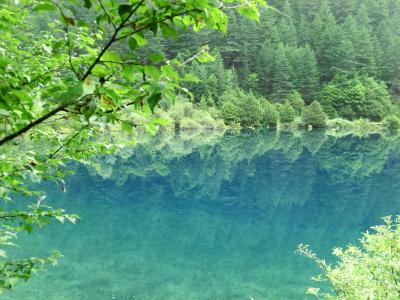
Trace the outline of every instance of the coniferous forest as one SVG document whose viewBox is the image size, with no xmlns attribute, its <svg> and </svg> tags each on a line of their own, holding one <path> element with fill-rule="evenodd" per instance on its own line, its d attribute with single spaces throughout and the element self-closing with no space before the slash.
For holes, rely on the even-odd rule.
<svg viewBox="0 0 400 300">
<path fill-rule="evenodd" d="M 281 123 L 292 122 L 305 111 L 303 119 L 308 123 L 317 127 L 325 126 L 323 111 L 329 119 L 338 118 L 353 120 L 362 118 L 372 121 L 381 121 L 388 117 L 389 126 L 398 127 L 398 101 L 400 93 L 400 61 L 398 57 L 400 50 L 400 2 L 391 0 L 369 1 L 319 1 L 287 0 L 269 2 L 274 9 L 261 10 L 260 24 L 246 18 L 233 11 L 229 12 L 228 35 L 205 29 L 195 33 L 188 32 L 181 35 L 176 39 L 152 39 L 148 49 L 156 48 L 168 57 L 182 56 L 187 57 L 196 52 L 204 45 L 208 45 L 216 60 L 205 64 L 195 62 L 186 69 L 197 76 L 200 81 L 186 86 L 193 93 L 195 105 L 201 107 L 217 107 L 221 112 L 220 116 L 228 123 L 239 123 L 243 126 L 258 126 L 262 124 L 276 125 L 279 119 Z M 304 105 L 308 106 L 314 101 L 318 102 L 308 108 L 309 112 L 304 109 Z M 240 109 L 245 103 L 246 111 Z M 271 106 L 266 100 L 276 105 Z"/>
</svg>

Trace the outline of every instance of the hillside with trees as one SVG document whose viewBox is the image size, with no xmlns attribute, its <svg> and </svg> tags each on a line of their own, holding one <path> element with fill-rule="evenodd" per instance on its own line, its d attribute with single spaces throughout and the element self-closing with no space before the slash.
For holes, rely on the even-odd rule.
<svg viewBox="0 0 400 300">
<path fill-rule="evenodd" d="M 149 44 L 148 50 L 156 48 L 168 57 L 188 57 L 207 44 L 216 60 L 205 64 L 194 62 L 186 66 L 186 71 L 196 75 L 198 82 L 187 84 L 187 88 L 193 93 L 192 102 L 199 107 L 215 107 L 221 111 L 220 115 L 228 124 L 234 122 L 239 123 L 243 126 L 258 126 L 263 122 L 271 125 L 276 124 L 276 115 L 280 116 L 282 123 L 290 122 L 297 116 L 301 116 L 303 111 L 299 106 L 308 106 L 314 101 L 318 101 L 311 110 L 320 105 L 328 118 L 340 118 L 350 120 L 362 118 L 372 121 L 382 121 L 386 116 L 399 115 L 398 104 L 400 93 L 400 2 L 394 0 L 364 1 L 351 1 L 288 0 L 268 2 L 274 9 L 266 8 L 261 9 L 260 23 L 245 18 L 233 11 L 228 11 L 229 19 L 228 30 L 226 35 L 205 29 L 194 34 L 190 32 L 180 35 L 174 40 L 155 38 Z M 244 106 L 251 111 L 251 122 L 240 111 Z M 290 103 L 294 111 L 285 106 L 265 104 L 267 100 L 273 103 Z M 305 122 L 315 126 L 322 126 L 322 122 L 312 123 L 306 117 Z M 291 103 L 295 96 L 299 104 Z M 325 118 L 320 114 L 319 119 Z"/>
</svg>

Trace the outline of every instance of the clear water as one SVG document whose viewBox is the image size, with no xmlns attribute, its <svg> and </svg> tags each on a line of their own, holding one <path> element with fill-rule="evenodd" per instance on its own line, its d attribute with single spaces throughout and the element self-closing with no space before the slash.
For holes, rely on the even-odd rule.
<svg viewBox="0 0 400 300">
<path fill-rule="evenodd" d="M 322 133 L 284 134 L 245 132 L 224 135 L 183 135 L 165 134 L 143 143 L 132 149 L 122 151 L 119 157 L 107 157 L 98 160 L 104 166 L 101 176 L 83 167 L 77 168 L 77 175 L 67 179 L 68 193 L 63 193 L 52 186 L 47 186 L 49 203 L 79 214 L 83 218 L 76 226 L 68 225 L 51 226 L 20 238 L 21 250 L 13 250 L 16 257 L 28 248 L 31 255 L 49 255 L 52 249 L 60 250 L 65 257 L 54 267 L 7 293 L 5 299 L 252 299 L 307 299 L 305 290 L 314 283 L 309 279 L 319 271 L 310 261 L 293 253 L 299 243 L 307 243 L 320 255 L 329 258 L 332 247 L 357 242 L 360 232 L 379 222 L 382 216 L 400 213 L 400 144 L 397 138 L 373 136 L 367 138 L 347 137 L 339 138 L 327 137 Z"/>
</svg>

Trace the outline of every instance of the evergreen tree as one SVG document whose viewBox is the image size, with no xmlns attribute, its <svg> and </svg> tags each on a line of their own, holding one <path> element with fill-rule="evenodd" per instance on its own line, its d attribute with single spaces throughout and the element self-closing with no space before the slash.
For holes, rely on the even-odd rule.
<svg viewBox="0 0 400 300">
<path fill-rule="evenodd" d="M 279 119 L 281 123 L 289 123 L 294 121 L 296 115 L 294 110 L 288 101 L 287 101 L 283 104 L 279 104 L 277 107 L 277 108 L 279 115 Z"/>
<path fill-rule="evenodd" d="M 374 75 L 376 70 L 374 55 L 374 50 L 372 40 L 369 34 L 369 26 L 359 25 L 355 19 L 351 16 L 348 16 L 342 26 L 344 35 L 347 40 L 351 41 L 355 55 L 356 70 L 360 72 L 364 72 L 370 75 Z M 368 22 L 367 20 L 363 20 L 360 22 Z"/>
<path fill-rule="evenodd" d="M 292 72 L 287 55 L 286 49 L 282 43 L 280 43 L 274 52 L 274 59 L 272 79 L 272 85 L 273 97 L 275 100 L 283 102 L 286 98 L 292 89 L 293 88 L 293 84 L 291 80 Z"/>
<path fill-rule="evenodd" d="M 318 67 L 314 52 L 308 44 L 303 47 L 298 48 L 290 50 L 290 61 L 292 72 L 291 80 L 293 84 L 293 88 L 298 91 L 299 91 L 308 104 L 314 98 L 318 91 L 319 83 L 319 76 Z"/>
<path fill-rule="evenodd" d="M 341 35 L 340 28 L 337 24 L 335 18 L 331 12 L 327 2 L 324 2 L 321 7 L 317 16 L 312 23 L 312 45 L 315 50 L 317 59 L 320 69 L 321 81 L 330 81 L 334 76 L 334 67 L 338 62 L 334 59 L 337 57 L 338 43 L 341 39 Z"/>
<path fill-rule="evenodd" d="M 296 91 L 292 91 L 288 97 L 288 101 L 292 108 L 294 109 L 295 113 L 297 116 L 301 116 L 303 112 L 305 104 L 300 94 Z"/>
<path fill-rule="evenodd" d="M 263 113 L 262 123 L 265 124 L 269 126 L 273 126 L 273 127 L 277 126 L 279 119 L 279 114 L 274 105 L 272 105 L 269 101 L 265 100 L 266 101 L 262 101 Z"/>
<path fill-rule="evenodd" d="M 306 108 L 304 113 L 303 120 L 306 125 L 310 125 L 315 128 L 325 127 L 326 123 L 326 118 L 327 118 L 322 108 L 322 107 L 318 101 L 314 101 L 307 107 Z"/>
<path fill-rule="evenodd" d="M 271 42 L 267 39 L 261 48 L 258 55 L 257 62 L 257 67 L 256 71 L 259 79 L 259 89 L 263 95 L 268 95 L 271 93 L 272 89 L 273 68 L 275 59 L 274 58 L 274 54 L 275 50 Z"/>
</svg>

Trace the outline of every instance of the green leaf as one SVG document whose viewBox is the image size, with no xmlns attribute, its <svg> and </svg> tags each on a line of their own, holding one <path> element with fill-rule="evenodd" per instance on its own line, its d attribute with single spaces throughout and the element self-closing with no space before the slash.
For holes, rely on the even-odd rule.
<svg viewBox="0 0 400 300">
<path fill-rule="evenodd" d="M 161 33 L 162 31 L 163 36 L 168 37 L 173 37 L 177 36 L 177 32 L 176 32 L 175 28 L 174 28 L 170 26 L 166 23 L 160 23 Z"/>
<path fill-rule="evenodd" d="M 139 34 L 134 34 L 133 37 L 137 42 L 137 44 L 141 47 L 145 46 L 147 44 L 147 40 L 142 36 Z"/>
<path fill-rule="evenodd" d="M 152 62 L 157 63 L 161 62 L 165 60 L 165 58 L 163 54 L 155 53 L 153 53 L 149 55 L 149 58 Z"/>
<path fill-rule="evenodd" d="M 84 7 L 88 9 L 90 9 L 92 6 L 91 0 L 84 0 Z"/>
<path fill-rule="evenodd" d="M 132 133 L 134 127 L 132 127 L 134 126 L 126 122 L 120 122 L 120 123 L 122 130 L 123 130 L 129 133 Z"/>
<path fill-rule="evenodd" d="M 147 102 L 152 112 L 154 112 L 154 109 L 155 107 L 158 103 L 161 97 L 161 93 L 154 93 L 156 94 L 152 94 L 148 99 Z"/>
<path fill-rule="evenodd" d="M 153 124 L 157 124 L 163 126 L 171 124 L 171 121 L 170 121 L 166 119 L 160 118 L 155 118 L 157 119 L 153 119 L 152 122 Z"/>
<path fill-rule="evenodd" d="M 135 50 L 138 46 L 138 43 L 136 39 L 132 37 L 130 39 L 129 37 L 128 44 L 128 45 L 131 50 Z"/>
<path fill-rule="evenodd" d="M 80 97 L 83 93 L 83 91 L 84 91 L 82 82 L 79 82 L 69 87 L 66 92 L 62 93 L 59 98 L 60 102 L 63 104 L 68 104 L 72 103 Z"/>
<path fill-rule="evenodd" d="M 154 66 L 145 66 L 145 73 L 150 75 L 154 80 L 158 80 L 160 78 L 161 74 L 159 70 L 159 69 Z"/>
<path fill-rule="evenodd" d="M 259 12 L 257 8 L 258 7 L 250 6 L 242 6 L 238 8 L 238 12 L 242 15 L 250 19 L 255 20 L 258 22 L 260 21 L 259 18 Z"/>
<path fill-rule="evenodd" d="M 35 6 L 32 10 L 35 11 L 56 11 L 57 9 L 57 8 L 54 4 L 50 3 L 41 3 L 43 4 L 39 4 Z"/>
<path fill-rule="evenodd" d="M 119 4 L 118 10 L 118 14 L 122 17 L 127 14 L 129 14 L 132 8 L 132 5 L 122 4 L 120 6 Z"/>
<path fill-rule="evenodd" d="M 214 61 L 215 59 L 215 57 L 211 55 L 207 52 L 202 52 L 197 58 L 198 61 L 202 63 Z"/>
<path fill-rule="evenodd" d="M 197 83 L 201 81 L 200 80 L 198 77 L 191 73 L 186 73 L 188 74 L 185 74 L 182 80 L 183 81 L 189 82 L 193 82 Z"/>
<path fill-rule="evenodd" d="M 161 70 L 164 75 L 174 80 L 178 81 L 179 79 L 179 75 L 172 66 L 168 65 L 165 65 L 161 67 Z"/>
<path fill-rule="evenodd" d="M 89 103 L 81 108 L 81 112 L 88 121 L 89 121 L 90 118 L 96 110 L 97 106 L 97 100 L 96 102 L 93 98 Z"/>
</svg>

